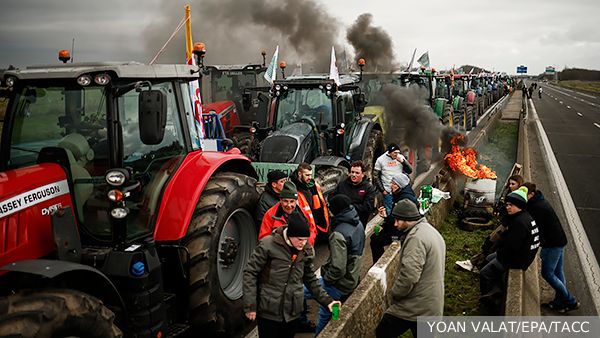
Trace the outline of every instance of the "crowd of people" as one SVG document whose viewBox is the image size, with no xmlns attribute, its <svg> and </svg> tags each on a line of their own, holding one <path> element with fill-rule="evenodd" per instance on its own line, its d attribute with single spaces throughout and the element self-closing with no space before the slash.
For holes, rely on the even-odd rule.
<svg viewBox="0 0 600 338">
<path fill-rule="evenodd" d="M 352 162 L 347 179 L 341 182 L 326 200 L 318 183 L 313 179 L 311 166 L 303 162 L 288 178 L 285 173 L 275 170 L 270 172 L 265 190 L 260 197 L 255 214 L 256 221 L 260 223 L 259 242 L 244 271 L 244 311 L 248 320 L 256 320 L 260 337 L 292 337 L 298 332 L 312 332 L 318 335 L 332 318 L 332 311 L 336 311 L 358 286 L 366 241 L 365 226 L 375 212 L 382 218 L 381 229 L 370 236 L 370 246 L 374 264 L 383 255 L 385 247 L 396 240 L 401 241 L 400 265 L 391 290 L 392 301 L 376 328 L 376 337 L 397 337 L 409 329 L 416 336 L 417 316 L 442 316 L 444 300 L 444 279 L 446 248 L 444 239 L 420 212 L 417 197 L 411 186 L 410 174 L 412 169 L 396 144 L 390 144 L 386 152 L 376 160 L 372 185 L 366 175 L 366 165 L 361 161 Z M 468 262 L 479 268 L 482 300 L 501 294 L 505 288 L 503 284 L 505 273 L 510 269 L 527 269 L 535 258 L 541 246 L 542 276 L 556 291 L 555 298 L 545 306 L 562 313 L 578 308 L 579 304 L 567 288 L 563 270 L 563 255 L 567 240 L 556 213 L 533 183 L 523 182 L 522 176 L 514 175 L 508 181 L 509 192 L 502 198 L 504 206 L 498 216 L 502 224 L 486 239 L 481 252 Z M 328 239 L 329 255 L 321 269 L 320 278 L 315 274 L 315 241 L 319 238 Z M 313 299 L 320 305 L 316 325 L 308 321 L 308 299 Z M 383 206 L 375 211 L 375 200 L 378 193 L 383 196 Z"/>
</svg>

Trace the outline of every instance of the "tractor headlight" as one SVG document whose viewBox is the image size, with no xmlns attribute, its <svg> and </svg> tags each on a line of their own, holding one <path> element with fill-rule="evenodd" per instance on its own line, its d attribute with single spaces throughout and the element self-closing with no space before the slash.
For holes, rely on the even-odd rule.
<svg viewBox="0 0 600 338">
<path fill-rule="evenodd" d="M 92 80 L 90 76 L 88 75 L 82 75 L 77 78 L 77 83 L 81 86 L 87 86 L 91 84 Z"/>
<path fill-rule="evenodd" d="M 111 170 L 109 171 L 108 171 L 105 177 L 106 182 L 110 185 L 113 186 L 120 186 L 124 184 L 127 178 L 124 172 L 119 170 Z"/>
<path fill-rule="evenodd" d="M 7 86 L 9 87 L 13 87 L 16 81 L 16 78 L 11 76 L 10 76 L 5 79 L 5 81 Z"/>
<path fill-rule="evenodd" d="M 125 218 L 128 214 L 129 213 L 129 209 L 128 208 L 119 207 L 112 209 L 111 212 L 110 211 L 112 217 L 119 219 Z"/>
<path fill-rule="evenodd" d="M 332 84 L 326 84 L 325 88 L 329 91 L 332 89 Z"/>
<path fill-rule="evenodd" d="M 106 85 L 110 82 L 110 78 L 108 74 L 99 74 L 94 77 L 94 82 L 99 85 Z"/>
</svg>

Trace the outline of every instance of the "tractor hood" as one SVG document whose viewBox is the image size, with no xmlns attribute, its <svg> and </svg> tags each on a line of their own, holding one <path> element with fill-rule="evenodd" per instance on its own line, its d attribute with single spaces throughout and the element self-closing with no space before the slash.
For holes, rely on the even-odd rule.
<svg viewBox="0 0 600 338">
<path fill-rule="evenodd" d="M 312 128 L 308 123 L 297 122 L 286 126 L 267 137 L 263 142 L 261 151 L 259 161 L 264 162 L 287 163 L 294 163 L 309 162 L 312 160 L 311 155 L 315 149 L 315 143 L 312 136 Z"/>
</svg>

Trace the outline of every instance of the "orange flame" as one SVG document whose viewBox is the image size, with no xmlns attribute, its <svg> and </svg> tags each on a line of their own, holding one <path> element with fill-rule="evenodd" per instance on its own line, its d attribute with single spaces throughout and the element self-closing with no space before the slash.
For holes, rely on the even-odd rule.
<svg viewBox="0 0 600 338">
<path fill-rule="evenodd" d="M 486 166 L 482 164 L 477 169 L 477 159 L 476 161 L 477 152 L 472 148 L 465 148 L 462 152 L 458 143 L 464 139 L 464 135 L 460 134 L 453 137 L 450 141 L 451 145 L 451 152 L 445 155 L 444 159 L 448 165 L 453 171 L 461 173 L 468 177 L 478 179 L 483 178 L 494 179 L 498 178 L 495 172 Z"/>
</svg>

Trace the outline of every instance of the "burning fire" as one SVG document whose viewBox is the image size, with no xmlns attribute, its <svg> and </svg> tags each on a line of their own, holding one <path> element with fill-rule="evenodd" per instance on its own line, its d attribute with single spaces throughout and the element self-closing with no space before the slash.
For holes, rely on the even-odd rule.
<svg viewBox="0 0 600 338">
<path fill-rule="evenodd" d="M 476 161 L 477 152 L 472 148 L 467 148 L 462 151 L 460 149 L 459 142 L 464 141 L 464 135 L 460 134 L 455 136 L 450 140 L 451 146 L 451 150 L 444 158 L 449 167 L 456 172 L 458 171 L 468 177 L 478 179 L 483 178 L 492 179 L 496 179 L 497 177 L 496 173 L 481 163 L 477 169 L 477 159 Z"/>
</svg>

